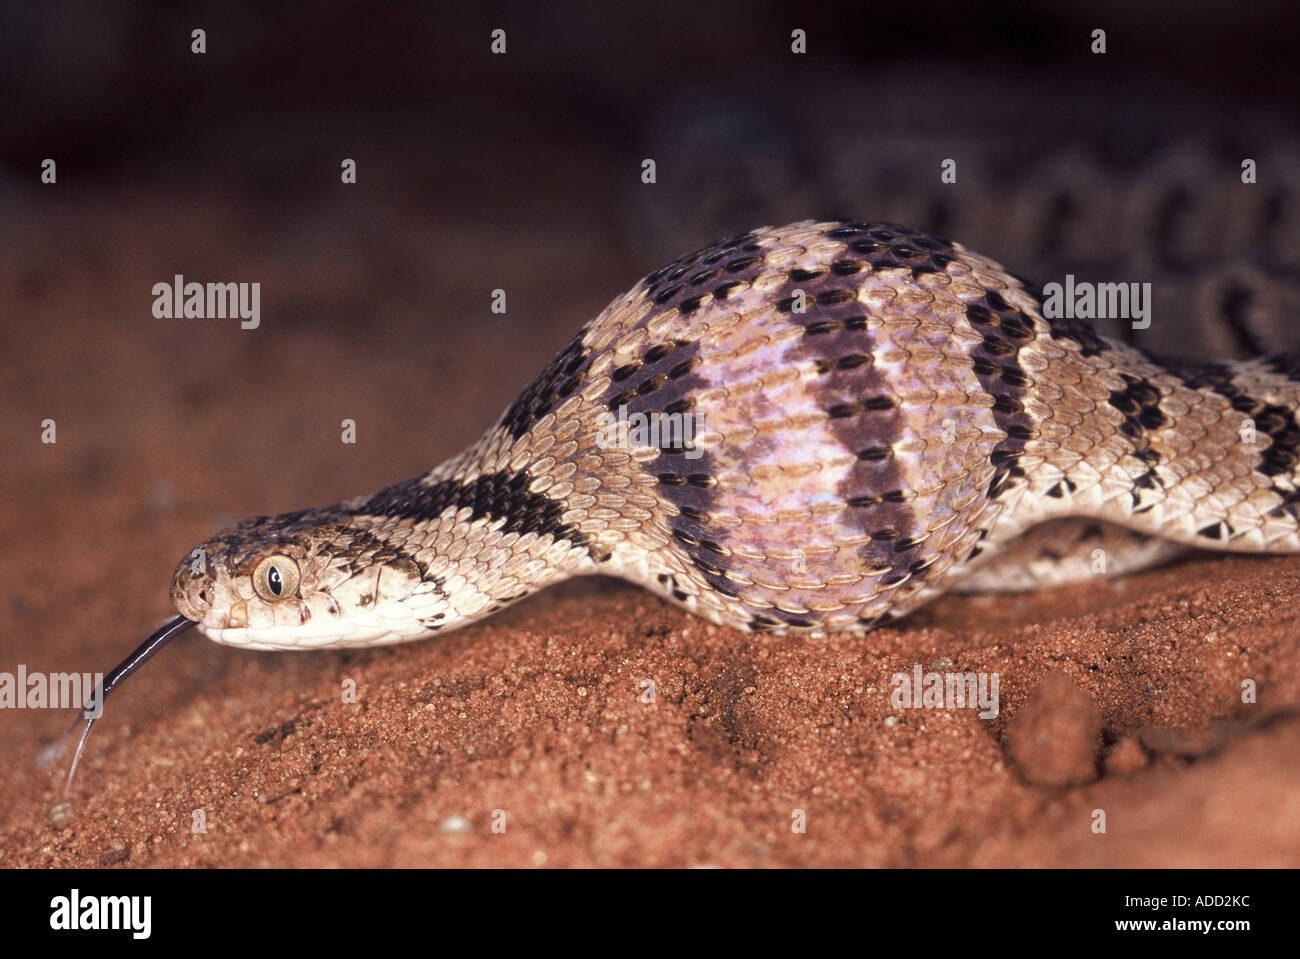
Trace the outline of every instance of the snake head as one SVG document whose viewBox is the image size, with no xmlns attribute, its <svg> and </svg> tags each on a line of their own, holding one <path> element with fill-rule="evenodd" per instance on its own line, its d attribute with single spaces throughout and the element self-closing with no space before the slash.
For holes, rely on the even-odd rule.
<svg viewBox="0 0 1300 959">
<path fill-rule="evenodd" d="M 257 649 L 297 649 L 368 645 L 414 638 L 428 632 L 432 613 L 424 607 L 437 600 L 438 584 L 422 578 L 419 564 L 354 516 L 330 508 L 250 519 L 222 531 L 192 550 L 177 566 L 171 585 L 172 602 L 180 614 L 196 622 L 200 631 L 215 642 Z"/>
</svg>

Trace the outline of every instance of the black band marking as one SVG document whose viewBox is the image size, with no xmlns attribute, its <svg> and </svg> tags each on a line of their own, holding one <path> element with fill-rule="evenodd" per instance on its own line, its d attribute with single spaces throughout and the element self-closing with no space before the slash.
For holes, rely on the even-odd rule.
<svg viewBox="0 0 1300 959">
<path fill-rule="evenodd" d="M 582 343 L 586 333 L 584 328 L 551 362 L 543 371 L 521 394 L 504 416 L 503 426 L 513 439 L 521 437 L 543 417 L 552 411 L 565 399 L 574 393 L 585 377 L 591 361 L 591 350 Z"/>
<path fill-rule="evenodd" d="M 467 482 L 450 480 L 427 486 L 415 478 L 384 489 L 350 512 L 355 515 L 371 515 L 403 518 L 418 521 L 436 519 L 450 508 L 471 510 L 471 521 L 504 519 L 502 531 L 508 533 L 550 535 L 556 540 L 566 540 L 580 547 L 587 547 L 587 537 L 572 526 L 560 521 L 565 508 L 562 502 L 528 490 L 532 477 L 526 471 L 513 474 L 501 472 L 483 475 Z"/>
<path fill-rule="evenodd" d="M 1232 408 L 1253 420 L 1256 430 L 1270 436 L 1270 446 L 1261 452 L 1257 470 L 1268 478 L 1284 477 L 1290 482 L 1285 486 L 1274 480 L 1270 487 L 1284 502 L 1269 512 L 1273 516 L 1289 515 L 1300 519 L 1300 490 L 1292 488 L 1300 462 L 1300 425 L 1296 420 L 1295 410 L 1276 404 L 1271 404 L 1243 392 L 1233 381 L 1231 368 L 1224 364 L 1213 363 L 1201 364 L 1183 360 L 1152 357 L 1158 363 L 1192 389 L 1213 391 L 1227 398 Z M 1290 378 L 1300 365 L 1300 353 L 1289 353 L 1270 358 L 1266 363 L 1266 368 Z"/>
</svg>

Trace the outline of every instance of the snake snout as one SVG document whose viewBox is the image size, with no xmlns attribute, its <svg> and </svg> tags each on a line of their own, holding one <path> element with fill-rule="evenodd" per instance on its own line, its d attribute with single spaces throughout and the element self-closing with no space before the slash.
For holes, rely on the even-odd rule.
<svg viewBox="0 0 1300 959">
<path fill-rule="evenodd" d="M 170 597 L 175 608 L 184 618 L 203 623 L 212 610 L 215 593 L 214 585 L 209 574 L 189 557 L 179 563 L 173 577 L 170 592 Z"/>
<path fill-rule="evenodd" d="M 192 594 L 187 592 L 173 593 L 173 603 L 177 611 L 186 618 L 201 623 L 211 609 L 211 602 L 205 598 L 202 592 Z"/>
</svg>

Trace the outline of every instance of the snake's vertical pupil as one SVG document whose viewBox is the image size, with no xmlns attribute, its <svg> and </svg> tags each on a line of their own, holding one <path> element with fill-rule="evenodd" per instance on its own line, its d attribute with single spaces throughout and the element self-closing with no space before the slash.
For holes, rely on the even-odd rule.
<svg viewBox="0 0 1300 959">
<path fill-rule="evenodd" d="M 274 594 L 278 596 L 282 594 L 283 584 L 281 574 L 277 566 L 273 565 L 269 568 L 267 575 L 267 580 L 269 587 Z"/>
</svg>

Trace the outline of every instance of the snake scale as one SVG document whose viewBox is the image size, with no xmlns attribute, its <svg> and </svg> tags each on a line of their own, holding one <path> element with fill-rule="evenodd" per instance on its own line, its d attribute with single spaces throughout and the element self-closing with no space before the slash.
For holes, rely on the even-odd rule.
<svg viewBox="0 0 1300 959">
<path fill-rule="evenodd" d="M 1046 317 L 1040 290 L 958 243 L 891 224 L 807 221 L 753 231 L 690 254 L 647 276 L 587 324 L 475 445 L 422 476 L 333 506 L 247 520 L 218 534 L 180 561 L 170 592 L 179 614 L 108 676 L 107 693 L 178 632 L 194 624 L 211 640 L 255 650 L 351 647 L 406 641 L 465 625 L 569 576 L 602 572 L 633 581 L 715 623 L 769 633 L 862 633 L 952 588 L 1021 588 L 1093 575 L 1099 547 L 1111 574 L 1147 566 L 1186 546 L 1259 553 L 1300 552 L 1300 351 L 1222 364 L 1168 360 L 1102 337 L 1080 321 Z M 666 430 L 653 442 L 608 442 L 610 418 L 635 415 L 690 418 L 692 435 Z"/>
</svg>

